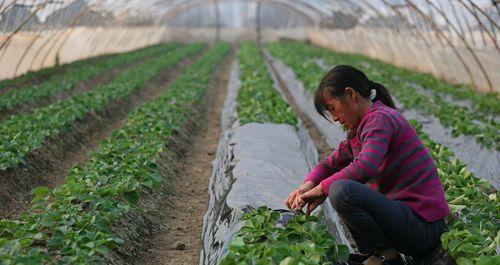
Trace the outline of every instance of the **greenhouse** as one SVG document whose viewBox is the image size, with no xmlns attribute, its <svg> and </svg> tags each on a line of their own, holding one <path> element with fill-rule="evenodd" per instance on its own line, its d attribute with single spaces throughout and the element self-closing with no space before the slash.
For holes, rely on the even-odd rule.
<svg viewBox="0 0 500 265">
<path fill-rule="evenodd" d="M 7 0 L 0 0 L 0 264 L 177 264 L 376 265 L 500 265 L 500 1 L 494 0 Z"/>
</svg>

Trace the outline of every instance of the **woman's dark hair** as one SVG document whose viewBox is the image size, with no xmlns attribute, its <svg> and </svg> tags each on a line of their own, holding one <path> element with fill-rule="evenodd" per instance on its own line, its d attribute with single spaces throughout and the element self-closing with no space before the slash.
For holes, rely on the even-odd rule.
<svg viewBox="0 0 500 265">
<path fill-rule="evenodd" d="M 345 95 L 345 87 L 351 87 L 363 97 L 369 99 L 371 94 L 372 89 L 376 90 L 376 96 L 371 100 L 374 102 L 378 100 L 382 101 L 383 104 L 392 108 L 396 108 L 394 102 L 387 89 L 381 84 L 371 81 L 363 72 L 356 68 L 348 65 L 337 65 L 326 74 L 320 82 L 315 94 L 314 101 L 315 108 L 320 115 L 327 119 L 326 114 L 328 110 L 324 94 L 325 88 L 331 97 L 343 98 Z"/>
</svg>

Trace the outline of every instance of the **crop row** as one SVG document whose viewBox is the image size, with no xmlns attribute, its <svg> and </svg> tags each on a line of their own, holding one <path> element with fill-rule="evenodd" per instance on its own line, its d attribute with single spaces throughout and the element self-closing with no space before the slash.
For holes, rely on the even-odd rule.
<svg viewBox="0 0 500 265">
<path fill-rule="evenodd" d="M 241 220 L 246 221 L 230 244 L 227 256 L 221 261 L 220 265 L 241 264 L 278 264 L 289 265 L 302 264 L 307 265 L 326 264 L 335 264 L 332 262 L 339 262 L 346 261 L 349 255 L 347 246 L 336 244 L 335 238 L 327 232 L 326 227 L 318 222 L 318 218 L 315 216 L 298 215 L 294 217 L 284 226 L 278 224 L 280 220 L 280 215 L 277 211 L 268 210 L 266 206 L 260 208 L 244 215 Z"/>
<path fill-rule="evenodd" d="M 266 67 L 263 55 L 261 51 L 257 45 L 253 43 L 245 43 L 241 45 L 239 57 L 239 63 L 241 87 L 237 98 L 238 104 L 237 111 L 241 125 L 253 122 L 262 123 L 266 122 L 275 123 L 283 123 L 295 126 L 297 123 L 297 118 L 293 110 L 281 97 L 278 91 L 274 88 L 273 81 Z"/>
<path fill-rule="evenodd" d="M 494 255 L 500 244 L 499 195 L 487 180 L 476 178 L 472 173 L 468 171 L 464 163 L 453 158 L 453 152 L 447 148 L 431 140 L 429 136 L 422 132 L 421 127 L 416 121 L 412 120 L 412 124 L 416 129 L 431 153 L 438 166 L 439 173 L 444 186 L 447 199 L 456 218 L 449 218 L 449 230 L 444 233 L 442 237 L 443 246 L 455 257 L 460 264 L 498 264 L 499 257 Z M 323 74 L 318 68 L 315 62 L 301 58 L 300 63 L 295 63 L 294 58 L 286 55 L 291 53 L 276 44 L 272 44 L 270 50 L 279 57 L 285 58 L 285 62 L 289 64 L 294 70 L 299 79 L 308 87 L 315 86 Z"/>
<path fill-rule="evenodd" d="M 135 91 L 143 87 L 146 82 L 162 70 L 177 63 L 184 58 L 190 55 L 200 52 L 204 46 L 200 44 L 196 44 L 178 49 L 173 52 L 163 54 L 155 59 L 145 62 L 119 74 L 116 79 L 108 84 L 96 87 L 92 90 L 42 108 L 36 109 L 27 114 L 12 116 L 0 124 L 1 145 L 0 146 L 0 170 L 5 170 L 23 163 L 27 155 L 33 151 L 42 147 L 46 139 L 55 137 L 62 131 L 69 129 L 76 120 L 81 119 L 90 112 L 103 110 L 111 101 L 129 96 Z"/>
<path fill-rule="evenodd" d="M 66 183 L 51 191 L 42 187 L 35 190 L 34 206 L 30 212 L 23 214 L 19 220 L 0 220 L 0 258 L 8 264 L 23 263 L 62 263 L 67 264 L 99 262 L 111 249 L 123 243 L 123 240 L 113 235 L 110 228 L 114 220 L 131 210 L 139 199 L 141 189 L 160 187 L 164 178 L 160 174 L 158 161 L 160 153 L 167 152 L 164 142 L 181 130 L 190 118 L 194 106 L 200 103 L 217 64 L 230 48 L 228 44 L 218 44 L 191 66 L 185 69 L 183 76 L 176 80 L 163 95 L 155 100 L 140 107 L 130 114 L 126 123 L 121 129 L 115 131 L 99 145 L 98 149 L 92 153 L 89 162 L 82 167 L 74 167 L 68 177 Z"/>
<path fill-rule="evenodd" d="M 442 236 L 443 247 L 449 251 L 457 260 L 459 265 L 478 264 L 500 264 L 500 258 L 496 252 L 500 245 L 500 195 L 487 180 L 477 178 L 467 169 L 465 164 L 459 160 L 453 159 L 454 153 L 447 148 L 435 142 L 426 134 L 422 132 L 420 124 L 412 119 L 412 125 L 416 128 L 419 135 L 429 149 L 438 167 L 440 177 L 444 186 L 446 196 L 454 217 L 449 218 L 449 228 Z"/>
<path fill-rule="evenodd" d="M 50 67 L 43 68 L 39 70 L 34 71 L 30 71 L 20 76 L 9 79 L 1 80 L 0 83 L 0 91 L 8 87 L 13 86 L 20 85 L 36 81 L 38 79 L 57 74 L 65 74 L 66 71 L 88 65 L 96 63 L 118 55 L 119 54 L 109 54 L 83 59 L 60 65 L 57 65 Z M 148 46 L 150 47 L 143 48 L 140 50 L 150 48 L 155 46 Z"/>
<path fill-rule="evenodd" d="M 500 150 L 500 125 L 493 119 L 474 112 L 465 107 L 449 103 L 439 97 L 429 97 L 418 93 L 408 80 L 402 71 L 410 72 L 382 62 L 359 55 L 345 54 L 328 51 L 309 45 L 297 43 L 273 43 L 268 46 L 272 54 L 280 58 L 295 71 L 298 77 L 303 81 L 306 88 L 310 90 L 314 90 L 324 71 L 320 69 L 315 60 L 318 58 L 324 59 L 329 65 L 340 64 L 348 64 L 353 65 L 361 69 L 372 79 L 387 86 L 394 95 L 408 108 L 416 108 L 430 115 L 436 116 L 444 126 L 452 128 L 452 133 L 455 137 L 461 134 L 474 136 L 480 144 L 489 149 Z M 369 61 L 369 65 L 365 64 Z"/>
<path fill-rule="evenodd" d="M 169 45 L 155 46 L 128 53 L 120 54 L 98 62 L 91 64 L 84 63 L 72 71 L 60 75 L 56 75 L 46 81 L 39 84 L 35 84 L 30 86 L 12 90 L 0 95 L 0 111 L 4 111 L 23 104 L 27 102 L 35 102 L 48 97 L 57 92 L 64 91 L 70 91 L 80 82 L 87 80 L 104 72 L 112 69 L 135 61 L 141 58 L 151 56 L 160 52 L 171 50 L 179 46 L 178 44 L 167 44 Z"/>
<path fill-rule="evenodd" d="M 222 265 L 229 264 L 330 264 L 324 262 L 345 261 L 348 256 L 348 248 L 344 245 L 338 245 L 335 240 L 319 222 L 317 216 L 295 216 L 286 226 L 278 225 L 280 217 L 278 212 L 262 207 L 243 216 L 241 220 L 246 221 L 230 244 L 228 253 L 221 262 Z M 274 123 L 283 123 L 296 126 L 298 119 L 294 111 L 282 98 L 279 92 L 275 89 L 273 81 L 269 73 L 261 50 L 256 44 L 246 43 L 241 46 L 239 59 L 241 87 L 237 98 L 238 106 L 237 110 L 239 119 L 242 124 L 254 122 L 259 123 L 269 122 Z"/>
</svg>

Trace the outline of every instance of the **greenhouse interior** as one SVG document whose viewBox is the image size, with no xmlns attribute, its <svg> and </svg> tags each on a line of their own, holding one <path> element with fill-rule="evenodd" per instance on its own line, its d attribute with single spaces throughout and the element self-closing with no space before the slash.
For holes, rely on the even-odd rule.
<svg viewBox="0 0 500 265">
<path fill-rule="evenodd" d="M 0 0 L 0 264 L 218 264 L 335 265 L 339 264 L 500 265 L 500 27 L 500 0 L 55 0 Z"/>
</svg>

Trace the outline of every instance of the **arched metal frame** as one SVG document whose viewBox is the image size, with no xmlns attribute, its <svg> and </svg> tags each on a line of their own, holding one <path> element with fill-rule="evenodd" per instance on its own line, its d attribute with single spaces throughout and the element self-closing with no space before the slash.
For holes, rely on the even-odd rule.
<svg viewBox="0 0 500 265">
<path fill-rule="evenodd" d="M 300 14 L 314 26 L 319 26 L 319 19 L 314 19 L 313 16 L 315 14 L 319 17 L 326 15 L 322 14 L 317 10 L 309 6 L 305 6 L 309 11 L 302 10 L 295 5 L 292 1 L 274 0 L 268 0 L 264 1 L 260 0 L 237 0 L 240 2 L 255 2 L 258 6 L 263 2 L 275 4 L 292 10 Z M 167 23 L 181 13 L 198 6 L 208 4 L 207 1 L 201 0 L 191 0 L 183 2 L 185 3 L 169 10 L 165 13 L 161 19 L 161 23 Z M 226 2 L 231 0 L 218 0 L 215 4 L 226 1 Z"/>
</svg>

